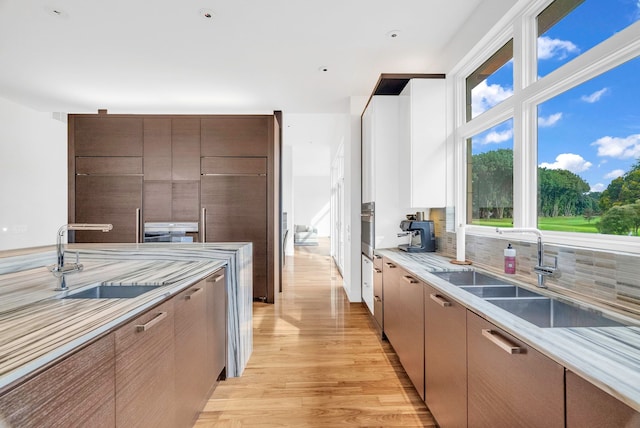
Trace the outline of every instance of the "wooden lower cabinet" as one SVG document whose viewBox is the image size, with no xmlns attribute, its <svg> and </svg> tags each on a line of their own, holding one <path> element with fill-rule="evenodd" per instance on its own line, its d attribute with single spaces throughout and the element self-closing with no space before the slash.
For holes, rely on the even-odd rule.
<svg viewBox="0 0 640 428">
<path fill-rule="evenodd" d="M 205 282 L 201 281 L 178 294 L 174 299 L 175 319 L 174 323 L 175 333 L 175 390 L 176 420 L 175 427 L 188 427 L 192 426 L 202 407 L 205 396 L 208 391 L 207 378 L 204 374 L 207 355 L 202 349 L 207 340 L 207 306 Z"/>
<path fill-rule="evenodd" d="M 543 427 L 547 428 L 564 427 L 564 368 L 539 352 L 470 311 L 467 312 L 468 404 L 468 427 Z"/>
<path fill-rule="evenodd" d="M 566 428 L 615 428 L 622 427 L 635 428 L 640 427 L 640 413 L 567 369 L 566 374 Z"/>
<path fill-rule="evenodd" d="M 428 285 L 425 285 L 424 303 L 425 311 L 425 321 L 424 325 L 425 335 L 425 402 L 441 428 L 467 427 L 467 365 L 466 308 L 459 303 Z"/>
<path fill-rule="evenodd" d="M 15 388 L 0 397 L 0 426 L 15 428 L 31 427 L 35 428 L 46 427 L 56 428 L 81 427 L 115 427 L 114 341 L 114 334 L 109 334 L 75 353 Z"/>
<path fill-rule="evenodd" d="M 374 303 L 374 317 L 379 331 L 383 331 L 384 327 L 383 293 L 383 266 L 382 257 L 376 255 L 373 260 L 374 268 L 373 278 L 374 298 L 373 305 Z"/>
<path fill-rule="evenodd" d="M 405 371 L 422 399 L 424 399 L 424 320 L 423 293 L 424 283 L 418 280 L 403 269 L 385 259 L 383 270 L 384 294 L 385 334 L 396 352 Z"/>
<path fill-rule="evenodd" d="M 175 386 L 174 313 L 173 300 L 169 300 L 116 330 L 115 335 L 116 363 L 115 367 L 116 391 L 116 427 L 175 427 Z"/>
</svg>

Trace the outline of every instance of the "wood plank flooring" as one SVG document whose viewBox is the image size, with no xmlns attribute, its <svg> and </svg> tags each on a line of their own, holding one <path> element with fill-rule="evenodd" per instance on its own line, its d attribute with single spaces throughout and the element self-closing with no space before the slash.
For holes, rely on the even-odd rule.
<svg viewBox="0 0 640 428">
<path fill-rule="evenodd" d="M 323 427 L 356 426 L 365 427 L 436 426 L 430 413 L 414 389 L 389 344 L 378 339 L 365 308 L 359 303 L 349 303 L 342 286 L 342 280 L 329 255 L 328 240 L 323 240 L 318 247 L 296 247 L 295 257 L 288 257 L 283 274 L 283 292 L 276 296 L 275 305 L 254 303 L 254 350 L 243 376 L 221 382 L 213 393 L 196 423 L 195 428 L 216 427 Z"/>
</svg>

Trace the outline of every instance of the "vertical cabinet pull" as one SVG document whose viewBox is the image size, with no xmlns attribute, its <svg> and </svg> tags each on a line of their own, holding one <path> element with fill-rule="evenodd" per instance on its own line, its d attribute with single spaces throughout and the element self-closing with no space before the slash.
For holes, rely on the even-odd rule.
<svg viewBox="0 0 640 428">
<path fill-rule="evenodd" d="M 402 276 L 402 278 L 405 282 L 410 283 L 418 283 L 418 280 L 408 275 L 406 275 Z"/>
<path fill-rule="evenodd" d="M 201 288 L 195 288 L 193 292 L 185 296 L 186 301 L 187 300 L 190 300 L 195 296 L 200 293 L 203 289 Z"/>
<path fill-rule="evenodd" d="M 141 212 L 140 208 L 136 208 L 135 213 L 136 218 L 135 221 L 136 226 L 135 229 L 136 236 L 135 239 L 135 243 L 140 243 L 141 241 Z"/>
<path fill-rule="evenodd" d="M 522 348 L 513 344 L 505 338 L 501 336 L 489 329 L 482 329 L 482 334 L 483 336 L 501 349 L 510 354 L 519 354 L 524 353 Z"/>
<path fill-rule="evenodd" d="M 147 331 L 167 317 L 167 312 L 159 312 L 156 316 L 146 323 L 141 325 L 136 325 L 136 331 L 138 332 L 142 332 Z"/>
<path fill-rule="evenodd" d="M 201 212 L 201 232 L 200 230 L 201 238 L 201 242 L 204 243 L 206 242 L 206 208 L 202 207 Z"/>
<path fill-rule="evenodd" d="M 441 306 L 444 307 L 448 307 L 452 306 L 452 303 L 448 301 L 441 296 L 437 294 L 430 294 L 430 298 Z"/>
</svg>

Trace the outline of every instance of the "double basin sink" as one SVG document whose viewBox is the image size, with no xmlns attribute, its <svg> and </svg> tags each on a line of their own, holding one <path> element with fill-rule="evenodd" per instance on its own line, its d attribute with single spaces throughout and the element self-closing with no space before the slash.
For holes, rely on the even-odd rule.
<svg viewBox="0 0 640 428">
<path fill-rule="evenodd" d="M 496 277 L 475 271 L 458 271 L 454 272 L 433 272 L 433 274 L 464 290 L 477 296 L 541 328 L 564 327 L 595 327 L 622 326 L 626 325 L 609 317 L 597 310 L 581 306 L 576 303 L 552 298 L 518 286 Z"/>
</svg>

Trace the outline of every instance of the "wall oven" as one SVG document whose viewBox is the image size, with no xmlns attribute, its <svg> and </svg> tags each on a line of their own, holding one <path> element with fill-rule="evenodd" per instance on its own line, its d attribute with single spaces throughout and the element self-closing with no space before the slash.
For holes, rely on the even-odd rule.
<svg viewBox="0 0 640 428">
<path fill-rule="evenodd" d="M 198 242 L 198 222 L 144 222 L 144 242 Z"/>
<path fill-rule="evenodd" d="M 361 207 L 361 250 L 362 254 L 366 255 L 369 259 L 373 259 L 373 253 L 375 246 L 375 202 L 369 202 L 367 203 L 363 203 Z"/>
</svg>

